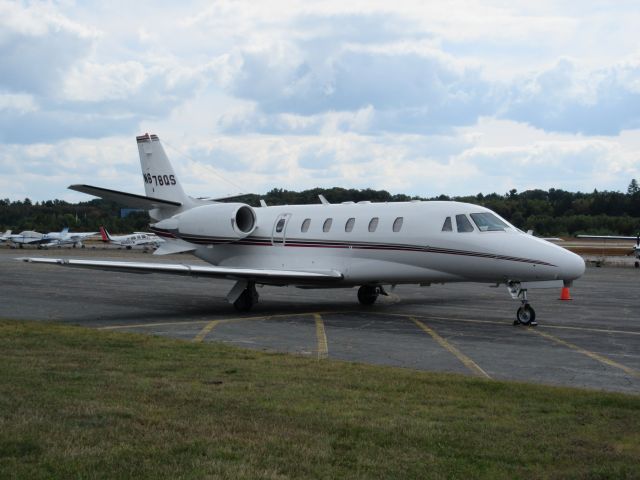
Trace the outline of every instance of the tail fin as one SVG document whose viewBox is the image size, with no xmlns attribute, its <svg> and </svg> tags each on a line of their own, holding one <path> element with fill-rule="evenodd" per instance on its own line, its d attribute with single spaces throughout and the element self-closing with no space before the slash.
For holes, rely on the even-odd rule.
<svg viewBox="0 0 640 480">
<path fill-rule="evenodd" d="M 102 226 L 99 227 L 99 228 L 103 243 L 104 242 L 110 242 L 111 238 L 107 230 Z"/>
<path fill-rule="evenodd" d="M 61 232 L 63 235 L 68 233 L 69 231 L 69 227 L 65 227 Z"/>
<path fill-rule="evenodd" d="M 145 186 L 146 195 L 153 198 L 175 202 L 185 205 L 191 203 L 189 197 L 185 194 L 177 177 L 157 135 L 151 135 L 147 134 L 136 137 L 137 141 L 141 165 Z"/>
</svg>

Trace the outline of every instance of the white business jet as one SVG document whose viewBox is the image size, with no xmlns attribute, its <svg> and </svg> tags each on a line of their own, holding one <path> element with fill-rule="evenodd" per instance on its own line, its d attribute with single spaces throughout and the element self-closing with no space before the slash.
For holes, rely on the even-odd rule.
<svg viewBox="0 0 640 480">
<path fill-rule="evenodd" d="M 241 203 L 220 203 L 213 200 L 196 199 L 185 194 L 157 136 L 147 134 L 137 138 L 146 196 L 138 195 L 86 185 L 73 185 L 68 188 L 138 208 L 147 208 L 154 222 L 150 230 L 167 240 L 154 254 L 190 252 L 211 265 L 207 266 L 179 264 L 40 258 L 25 258 L 24 261 L 74 267 L 144 273 L 157 273 L 228 278 L 236 282 L 227 295 L 227 299 L 240 311 L 249 311 L 259 299 L 255 285 L 291 285 L 303 288 L 333 288 L 358 286 L 358 300 L 365 305 L 373 304 L 380 294 L 386 294 L 384 285 L 460 282 L 476 282 L 507 286 L 510 294 L 521 302 L 515 323 L 535 324 L 535 313 L 526 296 L 529 288 L 569 286 L 584 273 L 585 265 L 582 258 L 560 247 L 522 232 L 488 209 L 475 205 L 455 202 L 427 201 L 389 203 L 351 202 L 340 204 L 297 205 L 252 207 Z"/>
<path fill-rule="evenodd" d="M 109 243 L 130 249 L 135 246 L 142 246 L 144 247 L 153 246 L 157 247 L 159 244 L 164 243 L 164 240 L 156 235 L 145 232 L 134 232 L 133 234 L 121 235 L 111 235 L 103 226 L 99 227 L 103 243 Z"/>
</svg>

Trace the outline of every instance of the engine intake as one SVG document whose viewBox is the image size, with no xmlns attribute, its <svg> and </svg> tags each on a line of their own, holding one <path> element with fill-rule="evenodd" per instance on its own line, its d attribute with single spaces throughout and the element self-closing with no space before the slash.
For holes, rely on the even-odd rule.
<svg viewBox="0 0 640 480">
<path fill-rule="evenodd" d="M 257 222 L 255 210 L 248 205 L 240 203 L 218 203 L 196 207 L 155 224 L 155 228 L 169 232 L 187 241 L 197 239 L 201 241 L 211 240 L 231 242 L 248 236 L 255 230 Z"/>
</svg>

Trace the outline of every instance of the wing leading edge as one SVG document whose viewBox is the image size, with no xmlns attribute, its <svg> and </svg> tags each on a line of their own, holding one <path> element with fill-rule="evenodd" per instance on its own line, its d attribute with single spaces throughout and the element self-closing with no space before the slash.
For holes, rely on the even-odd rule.
<svg viewBox="0 0 640 480">
<path fill-rule="evenodd" d="M 134 208 L 148 209 L 172 207 L 180 207 L 182 204 L 178 202 L 145 196 L 98 187 L 87 185 L 76 184 L 68 187 L 69 189 L 88 194 Z"/>
<path fill-rule="evenodd" d="M 267 283 L 293 283 L 298 282 L 308 284 L 334 282 L 341 280 L 344 276 L 339 272 L 333 270 L 321 271 L 304 271 L 263 269 L 175 264 L 170 264 L 143 262 L 130 262 L 66 259 L 44 258 L 19 258 L 15 260 L 31 263 L 49 264 L 77 268 L 92 269 L 144 274 L 159 273 L 188 276 L 214 277 L 232 279 L 244 279 Z"/>
</svg>

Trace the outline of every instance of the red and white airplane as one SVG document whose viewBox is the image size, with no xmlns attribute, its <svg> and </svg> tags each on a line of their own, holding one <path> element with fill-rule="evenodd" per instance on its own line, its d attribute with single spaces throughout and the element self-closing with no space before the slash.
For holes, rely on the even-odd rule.
<svg viewBox="0 0 640 480">
<path fill-rule="evenodd" d="M 156 235 L 145 232 L 134 232 L 133 234 L 121 235 L 111 235 L 102 225 L 99 228 L 103 243 L 109 243 L 130 249 L 136 246 L 141 246 L 145 247 L 152 246 L 157 247 L 159 244 L 164 243 L 164 240 Z"/>
<path fill-rule="evenodd" d="M 448 201 L 420 201 L 389 203 L 347 202 L 340 204 L 294 205 L 253 207 L 242 203 L 223 203 L 193 198 L 185 194 L 157 136 L 146 134 L 137 138 L 146 196 L 86 185 L 73 185 L 69 188 L 134 207 L 147 209 L 154 220 L 150 230 L 167 240 L 154 254 L 189 252 L 211 265 L 199 265 L 41 258 L 24 258 L 26 262 L 52 264 L 70 267 L 149 273 L 219 277 L 236 281 L 226 297 L 239 311 L 249 311 L 259 299 L 255 285 L 291 285 L 303 288 L 358 288 L 358 300 L 365 305 L 373 304 L 386 285 L 467 282 L 506 285 L 511 296 L 521 302 L 516 314 L 516 323 L 535 324 L 535 312 L 527 300 L 527 289 L 569 286 L 584 273 L 585 263 L 581 257 L 558 246 L 524 233 L 487 208 L 471 204 Z"/>
</svg>

